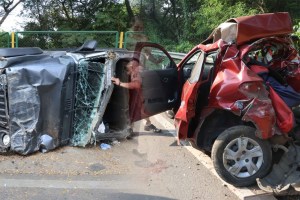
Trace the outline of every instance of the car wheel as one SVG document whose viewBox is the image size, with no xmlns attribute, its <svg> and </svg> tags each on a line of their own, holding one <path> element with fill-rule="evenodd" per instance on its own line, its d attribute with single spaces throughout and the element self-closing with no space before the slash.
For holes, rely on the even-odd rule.
<svg viewBox="0 0 300 200">
<path fill-rule="evenodd" d="M 272 164 L 272 152 L 270 143 L 266 140 L 263 140 L 255 136 L 255 129 L 251 127 L 247 126 L 236 126 L 230 128 L 226 130 L 218 136 L 213 145 L 212 152 L 212 159 L 214 167 L 219 176 L 224 180 L 229 183 L 235 186 L 248 186 L 254 184 L 257 178 L 261 178 L 265 176 L 269 171 Z"/>
</svg>

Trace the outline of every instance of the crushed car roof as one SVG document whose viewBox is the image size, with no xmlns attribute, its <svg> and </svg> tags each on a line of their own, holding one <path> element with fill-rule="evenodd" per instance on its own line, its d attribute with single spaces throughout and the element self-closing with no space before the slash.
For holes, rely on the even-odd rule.
<svg viewBox="0 0 300 200">
<path fill-rule="evenodd" d="M 213 32 L 202 44 L 208 44 L 217 41 L 218 39 L 222 39 L 227 42 L 235 42 L 238 46 L 246 42 L 261 38 L 280 35 L 289 34 L 293 32 L 291 19 L 289 13 L 285 12 L 280 12 L 276 13 L 268 13 L 249 16 L 244 16 L 230 19 L 223 23 L 218 26 Z"/>
</svg>

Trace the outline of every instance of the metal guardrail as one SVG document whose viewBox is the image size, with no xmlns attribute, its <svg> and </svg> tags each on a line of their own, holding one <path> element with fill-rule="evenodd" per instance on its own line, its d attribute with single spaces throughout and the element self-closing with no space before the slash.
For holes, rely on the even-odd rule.
<svg viewBox="0 0 300 200">
<path fill-rule="evenodd" d="M 23 31 L 19 32 L 12 33 L 11 37 L 16 39 L 12 39 L 12 47 L 35 47 L 37 46 L 43 49 L 52 49 L 65 48 L 66 44 L 68 46 L 80 47 L 84 42 L 84 40 L 91 39 L 96 39 L 99 43 L 98 39 L 107 44 L 109 42 L 114 45 L 105 47 L 126 48 L 129 39 L 129 35 L 134 34 L 143 34 L 143 32 L 137 32 L 129 31 L 125 32 L 125 39 L 122 31 L 120 36 L 120 33 L 116 31 Z M 185 53 L 169 52 L 170 55 L 174 60 L 177 63 L 183 59 L 186 55 Z M 0 35 L 2 38 L 3 44 L 7 42 L 7 46 L 2 45 L 1 47 L 10 47 L 10 34 L 5 32 Z M 102 35 L 110 35 L 110 41 L 108 41 L 106 37 Z M 8 37 L 5 36 L 8 35 Z"/>
<path fill-rule="evenodd" d="M 176 64 L 177 64 L 188 54 L 184 53 L 172 52 L 168 52 L 169 54 Z M 162 52 L 157 50 L 153 50 L 152 53 L 155 54 L 160 55 L 164 54 Z"/>
<path fill-rule="evenodd" d="M 130 40 L 134 40 L 136 39 L 131 39 L 136 37 L 139 38 L 140 41 L 141 37 L 145 36 L 144 33 L 144 32 L 128 31 L 126 33 L 125 31 L 124 44 L 125 45 L 123 45 L 125 49 L 128 48 L 131 50 L 134 50 L 133 47 L 129 46 L 132 45 L 129 43 L 134 42 Z M 137 42 L 136 40 L 135 42 Z M 134 43 L 133 45 L 135 45 Z"/>
<path fill-rule="evenodd" d="M 97 40 L 99 46 L 104 47 L 113 47 L 117 48 L 119 41 L 119 31 L 23 31 L 21 32 L 15 32 L 15 39 L 16 47 L 32 47 L 37 46 L 43 49 L 52 49 L 63 48 L 66 46 L 73 47 L 77 47 L 82 45 L 86 40 L 90 40 L 92 39 Z"/>
<path fill-rule="evenodd" d="M 0 46 L 1 48 L 5 48 L 10 47 L 10 34 L 7 32 L 1 32 L 0 35 Z"/>
<path fill-rule="evenodd" d="M 176 60 L 180 60 L 179 61 L 183 59 L 187 54 L 185 53 L 169 52 L 168 52 L 172 58 L 176 61 Z"/>
</svg>

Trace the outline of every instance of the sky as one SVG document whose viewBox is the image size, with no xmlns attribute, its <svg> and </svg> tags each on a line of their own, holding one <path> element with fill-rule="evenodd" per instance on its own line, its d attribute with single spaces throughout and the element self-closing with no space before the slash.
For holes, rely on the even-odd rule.
<svg viewBox="0 0 300 200">
<path fill-rule="evenodd" d="M 1 26 L 0 29 L 3 31 L 7 32 L 18 31 L 22 31 L 22 25 L 26 19 L 19 16 L 18 15 L 21 11 L 23 9 L 22 4 L 19 4 L 9 15 Z"/>
</svg>

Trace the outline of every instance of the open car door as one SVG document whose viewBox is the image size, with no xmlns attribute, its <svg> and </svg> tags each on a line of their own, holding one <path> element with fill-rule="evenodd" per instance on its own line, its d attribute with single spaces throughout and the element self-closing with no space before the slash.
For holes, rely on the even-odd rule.
<svg viewBox="0 0 300 200">
<path fill-rule="evenodd" d="M 135 121 L 166 111 L 173 108 L 178 104 L 180 100 L 180 96 L 178 93 L 179 84 L 178 81 L 178 75 L 177 66 L 173 60 L 164 48 L 157 44 L 145 42 L 137 43 L 135 50 L 135 57 L 138 57 L 143 71 L 140 72 L 142 81 L 142 108 L 142 114 L 140 118 L 132 119 Z"/>
<path fill-rule="evenodd" d="M 214 67 L 215 58 L 216 54 L 215 52 L 210 53 L 206 53 L 200 49 L 193 51 L 190 56 L 179 65 L 184 72 L 186 68 L 192 68 L 191 72 L 188 78 L 183 87 L 181 99 L 181 104 L 175 116 L 175 124 L 177 133 L 179 139 L 186 139 L 188 135 L 189 123 L 195 116 L 199 116 L 203 108 L 208 105 L 209 94 L 211 85 L 213 81 Z M 194 66 L 189 66 L 192 64 Z"/>
</svg>

